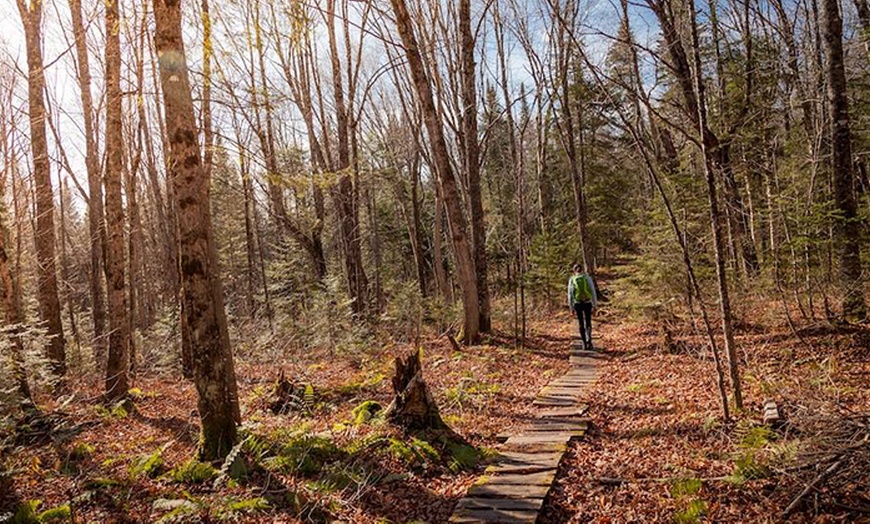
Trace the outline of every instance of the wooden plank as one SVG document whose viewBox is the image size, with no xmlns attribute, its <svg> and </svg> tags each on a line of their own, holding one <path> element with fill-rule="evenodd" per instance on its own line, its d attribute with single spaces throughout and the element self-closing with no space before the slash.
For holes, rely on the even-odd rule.
<svg viewBox="0 0 870 524">
<path fill-rule="evenodd" d="M 567 438 L 565 442 L 546 441 L 538 442 L 517 442 L 513 440 L 517 437 L 513 437 L 503 444 L 503 450 L 524 453 L 541 454 L 555 452 L 564 453 L 567 449 Z"/>
<path fill-rule="evenodd" d="M 584 415 L 588 409 L 588 404 L 580 404 L 576 406 L 565 408 L 547 408 L 539 410 L 536 416 L 539 418 L 553 418 L 572 417 L 576 417 Z"/>
<path fill-rule="evenodd" d="M 550 385 L 542 388 L 540 393 L 538 393 L 538 396 L 561 395 L 567 395 L 573 397 L 575 397 L 580 394 L 580 388 L 576 387 L 568 386 L 556 386 Z"/>
<path fill-rule="evenodd" d="M 488 466 L 484 472 L 485 475 L 498 475 L 521 474 L 528 474 L 541 473 L 551 471 L 555 474 L 558 466 L 558 461 L 550 465 L 532 465 L 534 464 L 524 465 L 496 464 Z"/>
<path fill-rule="evenodd" d="M 574 405 L 576 401 L 563 399 L 546 398 L 544 399 L 535 399 L 532 403 L 533 406 L 539 406 L 550 407 L 554 408 L 561 407 L 566 408 Z"/>
<path fill-rule="evenodd" d="M 595 378 L 596 374 L 595 371 L 589 369 L 588 357 L 579 357 L 571 356 L 568 361 L 572 366 L 572 371 L 576 371 L 576 373 L 569 372 L 566 376 L 571 377 Z"/>
<path fill-rule="evenodd" d="M 518 445 L 527 444 L 567 442 L 572 436 L 572 434 L 567 432 L 553 432 L 555 433 L 531 434 L 524 434 L 519 436 L 511 437 L 506 443 L 506 445 Z"/>
<path fill-rule="evenodd" d="M 560 386 L 560 385 L 569 386 L 585 385 L 589 382 L 595 380 L 594 374 L 589 376 L 575 376 L 571 377 L 567 376 L 556 380 L 550 383 L 547 387 Z"/>
<path fill-rule="evenodd" d="M 539 465 L 544 464 L 557 463 L 561 458 L 561 453 L 555 451 L 549 452 L 527 452 L 508 450 L 499 450 L 493 463 L 537 464 Z"/>
<path fill-rule="evenodd" d="M 532 428 L 543 425 L 552 425 L 563 424 L 575 426 L 578 425 L 585 424 L 588 430 L 588 425 L 592 420 L 588 417 L 578 417 L 540 417 L 530 426 Z"/>
<path fill-rule="evenodd" d="M 505 510 L 467 509 L 459 511 L 452 516 L 449 522 L 458 524 L 475 523 L 521 524 L 533 524 L 537 521 L 538 511 L 526 510 L 519 510 L 511 511 Z"/>
<path fill-rule="evenodd" d="M 467 497 L 460 500 L 457 504 L 456 509 L 458 510 L 467 509 L 471 510 L 478 509 L 488 509 L 512 511 L 526 511 L 530 510 L 537 511 L 541 508 L 541 499 L 509 499 L 487 498 L 477 498 Z"/>
<path fill-rule="evenodd" d="M 479 478 L 474 486 L 480 486 L 484 485 L 491 486 L 507 485 L 546 486 L 551 486 L 555 474 L 555 470 L 550 470 L 531 473 L 487 474 Z"/>
<path fill-rule="evenodd" d="M 564 400 L 550 399 L 542 399 L 533 401 L 533 406 L 552 407 L 569 407 L 575 404 L 575 401 Z"/>
<path fill-rule="evenodd" d="M 469 497 L 482 498 L 498 498 L 507 499 L 511 498 L 518 499 L 544 499 L 550 490 L 551 485 L 515 484 L 485 484 L 472 486 L 467 493 Z"/>
<path fill-rule="evenodd" d="M 588 430 L 588 424 L 585 422 L 576 422 L 574 423 L 542 423 L 531 426 L 525 434 L 548 432 L 565 432 L 569 433 L 584 432 Z"/>
<path fill-rule="evenodd" d="M 533 435 L 548 432 L 579 434 L 585 433 L 588 429 L 588 419 L 569 419 L 565 418 L 549 419 L 540 418 L 527 427 L 521 432 L 508 432 L 499 434 L 495 437 L 498 442 L 503 443 L 513 437 L 520 437 L 526 435 Z"/>
</svg>

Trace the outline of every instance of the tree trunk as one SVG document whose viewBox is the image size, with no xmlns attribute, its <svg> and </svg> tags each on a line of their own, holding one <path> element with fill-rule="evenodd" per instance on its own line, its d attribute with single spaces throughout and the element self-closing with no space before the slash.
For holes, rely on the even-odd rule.
<svg viewBox="0 0 870 524">
<path fill-rule="evenodd" d="M 9 333 L 10 343 L 10 353 L 8 361 L 20 399 L 20 403 L 23 409 L 29 409 L 34 405 L 25 370 L 23 357 L 24 347 L 20 334 L 23 317 L 16 295 L 16 289 L 15 278 L 10 267 L 6 247 L 8 235 L 7 226 L 7 210 L 4 202 L 0 199 L 0 297 L 4 313 L 4 320 Z"/>
<path fill-rule="evenodd" d="M 404 46 L 414 86 L 420 102 L 444 201 L 447 207 L 448 220 L 456 259 L 456 267 L 463 295 L 465 343 L 472 344 L 478 340 L 480 315 L 478 289 L 472 250 L 467 234 L 467 223 L 463 212 L 439 113 L 436 107 L 430 83 L 426 75 L 425 67 L 414 32 L 411 18 L 404 0 L 390 0 L 396 18 L 395 22 Z"/>
<path fill-rule="evenodd" d="M 336 127 L 338 142 L 338 161 L 333 170 L 338 176 L 338 185 L 333 191 L 349 292 L 354 312 L 358 314 L 366 310 L 367 279 L 363 267 L 358 215 L 354 195 L 355 190 L 351 180 L 350 135 L 350 118 L 345 100 L 345 91 L 335 29 L 335 0 L 327 0 L 326 15 L 336 119 Z"/>
<path fill-rule="evenodd" d="M 88 218 L 90 250 L 90 269 L 89 278 L 93 328 L 93 351 L 98 370 L 102 370 L 107 354 L 107 345 L 105 335 L 106 310 L 103 283 L 103 244 L 105 237 L 103 222 L 104 215 L 102 186 L 96 141 L 93 106 L 86 36 L 83 20 L 81 0 L 69 0 L 74 37 L 77 63 L 77 72 L 81 98 L 85 139 L 85 163 L 87 172 L 89 196 L 88 205 Z"/>
<path fill-rule="evenodd" d="M 385 419 L 407 430 L 439 430 L 447 427 L 440 415 L 437 405 L 431 395 L 422 374 L 421 351 L 415 351 L 404 359 L 398 356 L 395 360 L 396 373 L 392 379 L 392 384 L 395 395 L 392 402 L 385 412 Z"/>
<path fill-rule="evenodd" d="M 24 28 L 28 71 L 28 113 L 30 125 L 30 138 L 36 206 L 36 227 L 34 232 L 36 248 L 38 300 L 41 320 L 46 324 L 49 339 L 47 352 L 53 375 L 62 380 L 66 372 L 65 351 L 65 342 L 61 317 L 61 307 L 58 294 L 55 254 L 54 201 L 51 181 L 46 129 L 46 112 L 44 98 L 45 81 L 41 45 L 42 2 L 16 1 Z"/>
<path fill-rule="evenodd" d="M 480 332 L 487 333 L 491 331 L 491 323 L 490 300 L 488 286 L 485 223 L 480 182 L 480 146 L 478 137 L 477 104 L 476 86 L 475 43 L 471 22 L 471 0 L 459 0 L 458 13 L 461 65 L 460 83 L 462 95 L 462 134 L 464 138 L 464 156 L 470 204 L 471 224 L 471 236 L 478 290 L 480 314 Z"/>
<path fill-rule="evenodd" d="M 433 230 L 433 267 L 437 287 L 445 301 L 452 301 L 453 297 L 448 283 L 444 265 L 444 257 L 442 247 L 444 206 L 439 187 L 435 187 L 435 212 Z"/>
<path fill-rule="evenodd" d="M 834 222 L 834 241 L 839 262 L 839 279 L 843 294 L 842 309 L 844 317 L 848 320 L 863 320 L 867 313 L 863 290 L 862 267 L 860 256 L 861 240 L 861 226 L 857 217 L 857 205 L 853 187 L 852 151 L 849 116 L 849 106 L 842 40 L 842 20 L 839 1 L 835 0 L 821 0 L 821 9 L 824 49 L 827 59 L 825 70 L 827 78 L 827 97 L 831 127 L 832 166 L 834 179 L 834 199 L 839 215 Z"/>
<path fill-rule="evenodd" d="M 725 264 L 725 250 L 722 217 L 720 212 L 712 158 L 707 148 L 707 141 L 702 139 L 700 145 L 704 163 L 704 173 L 707 186 L 714 245 L 719 296 L 726 350 L 735 403 L 738 410 L 743 408 L 742 390 L 740 380 L 738 359 L 733 332 L 733 326 Z M 698 129 L 702 136 L 707 128 L 706 103 L 703 80 L 694 0 L 689 3 L 691 23 L 692 47 L 694 62 L 694 93 L 697 101 L 698 119 Z"/>
<path fill-rule="evenodd" d="M 411 209 L 409 214 L 407 202 L 409 196 L 405 193 L 404 182 L 400 178 L 397 182 L 397 190 L 396 194 L 402 215 L 405 222 L 414 259 L 418 283 L 422 297 L 426 297 L 428 293 L 426 261 L 423 251 L 423 233 L 420 218 L 420 205 L 418 193 L 419 181 L 419 152 L 415 152 L 414 157 L 409 163 L 408 171 L 411 185 L 410 198 Z"/>
<path fill-rule="evenodd" d="M 106 11 L 106 139 L 105 199 L 107 240 L 106 249 L 106 271 L 109 311 L 109 350 L 106 370 L 105 399 L 111 403 L 127 396 L 130 341 L 130 331 L 125 272 L 124 218 L 121 181 L 123 168 L 122 145 L 122 103 L 120 83 L 121 67 L 120 42 L 120 18 L 117 0 L 110 0 L 105 3 Z"/>
<path fill-rule="evenodd" d="M 61 223 L 59 232 L 61 244 L 60 265 L 61 286 L 60 291 L 63 300 L 66 304 L 71 334 L 73 340 L 77 348 L 81 348 L 81 342 L 78 329 L 73 301 L 73 295 L 74 289 L 70 282 L 69 260 L 68 249 L 67 245 L 69 237 L 67 226 L 68 207 L 70 203 L 68 198 L 69 190 L 66 179 L 59 187 L 60 193 L 60 219 Z"/>
<path fill-rule="evenodd" d="M 177 205 L 179 224 L 181 291 L 184 315 L 189 329 L 186 334 L 192 338 L 194 382 L 198 393 L 198 409 L 201 421 L 199 457 L 204 461 L 224 458 L 237 441 L 240 415 L 236 380 L 210 217 L 210 182 L 203 170 L 181 29 L 181 6 L 179 0 L 154 0 L 155 25 L 156 29 L 155 43 L 160 59 L 160 75 L 166 113 L 167 131 L 170 138 L 169 163 L 172 167 L 171 178 Z"/>
<path fill-rule="evenodd" d="M 258 277 L 259 273 L 256 262 L 257 258 L 257 248 L 255 241 L 253 218 L 254 207 L 252 200 L 253 189 L 249 169 L 249 163 L 243 146 L 239 143 L 239 162 L 242 180 L 245 215 L 245 236 L 247 271 L 246 278 L 247 284 L 246 293 L 248 314 L 253 317 L 256 312 L 255 290 L 259 287 Z"/>
</svg>

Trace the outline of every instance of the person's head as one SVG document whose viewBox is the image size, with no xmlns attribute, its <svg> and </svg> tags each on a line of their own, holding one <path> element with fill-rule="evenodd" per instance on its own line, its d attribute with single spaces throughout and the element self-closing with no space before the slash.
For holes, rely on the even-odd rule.
<svg viewBox="0 0 870 524">
<path fill-rule="evenodd" d="M 573 267 L 573 272 L 576 274 L 582 273 L 582 266 L 579 264 L 574 264 Z"/>
</svg>

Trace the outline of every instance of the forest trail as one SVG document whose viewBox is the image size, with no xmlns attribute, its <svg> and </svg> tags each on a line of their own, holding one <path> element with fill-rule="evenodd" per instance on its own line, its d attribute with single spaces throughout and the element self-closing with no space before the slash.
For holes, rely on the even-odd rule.
<svg viewBox="0 0 870 524">
<path fill-rule="evenodd" d="M 533 420 L 519 434 L 506 436 L 495 462 L 487 468 L 484 474 L 458 503 L 450 520 L 455 523 L 534 523 L 553 484 L 559 464 L 567 449 L 569 442 L 584 436 L 588 428 L 589 419 L 584 416 L 589 406 L 580 402 L 581 394 L 596 381 L 599 352 L 584 350 L 578 341 L 573 341 L 569 353 L 570 367 L 567 373 L 541 389 L 532 404 L 538 408 Z"/>
</svg>

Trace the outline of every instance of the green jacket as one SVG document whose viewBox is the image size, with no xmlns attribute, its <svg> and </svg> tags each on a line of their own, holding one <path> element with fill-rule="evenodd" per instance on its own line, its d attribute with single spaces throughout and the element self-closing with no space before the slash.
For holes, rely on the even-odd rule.
<svg viewBox="0 0 870 524">
<path fill-rule="evenodd" d="M 597 306 L 597 295 L 594 283 L 591 277 L 585 273 L 580 273 L 571 276 L 568 282 L 568 303 L 571 308 L 577 303 L 585 301 L 590 301 L 595 309 Z"/>
</svg>

